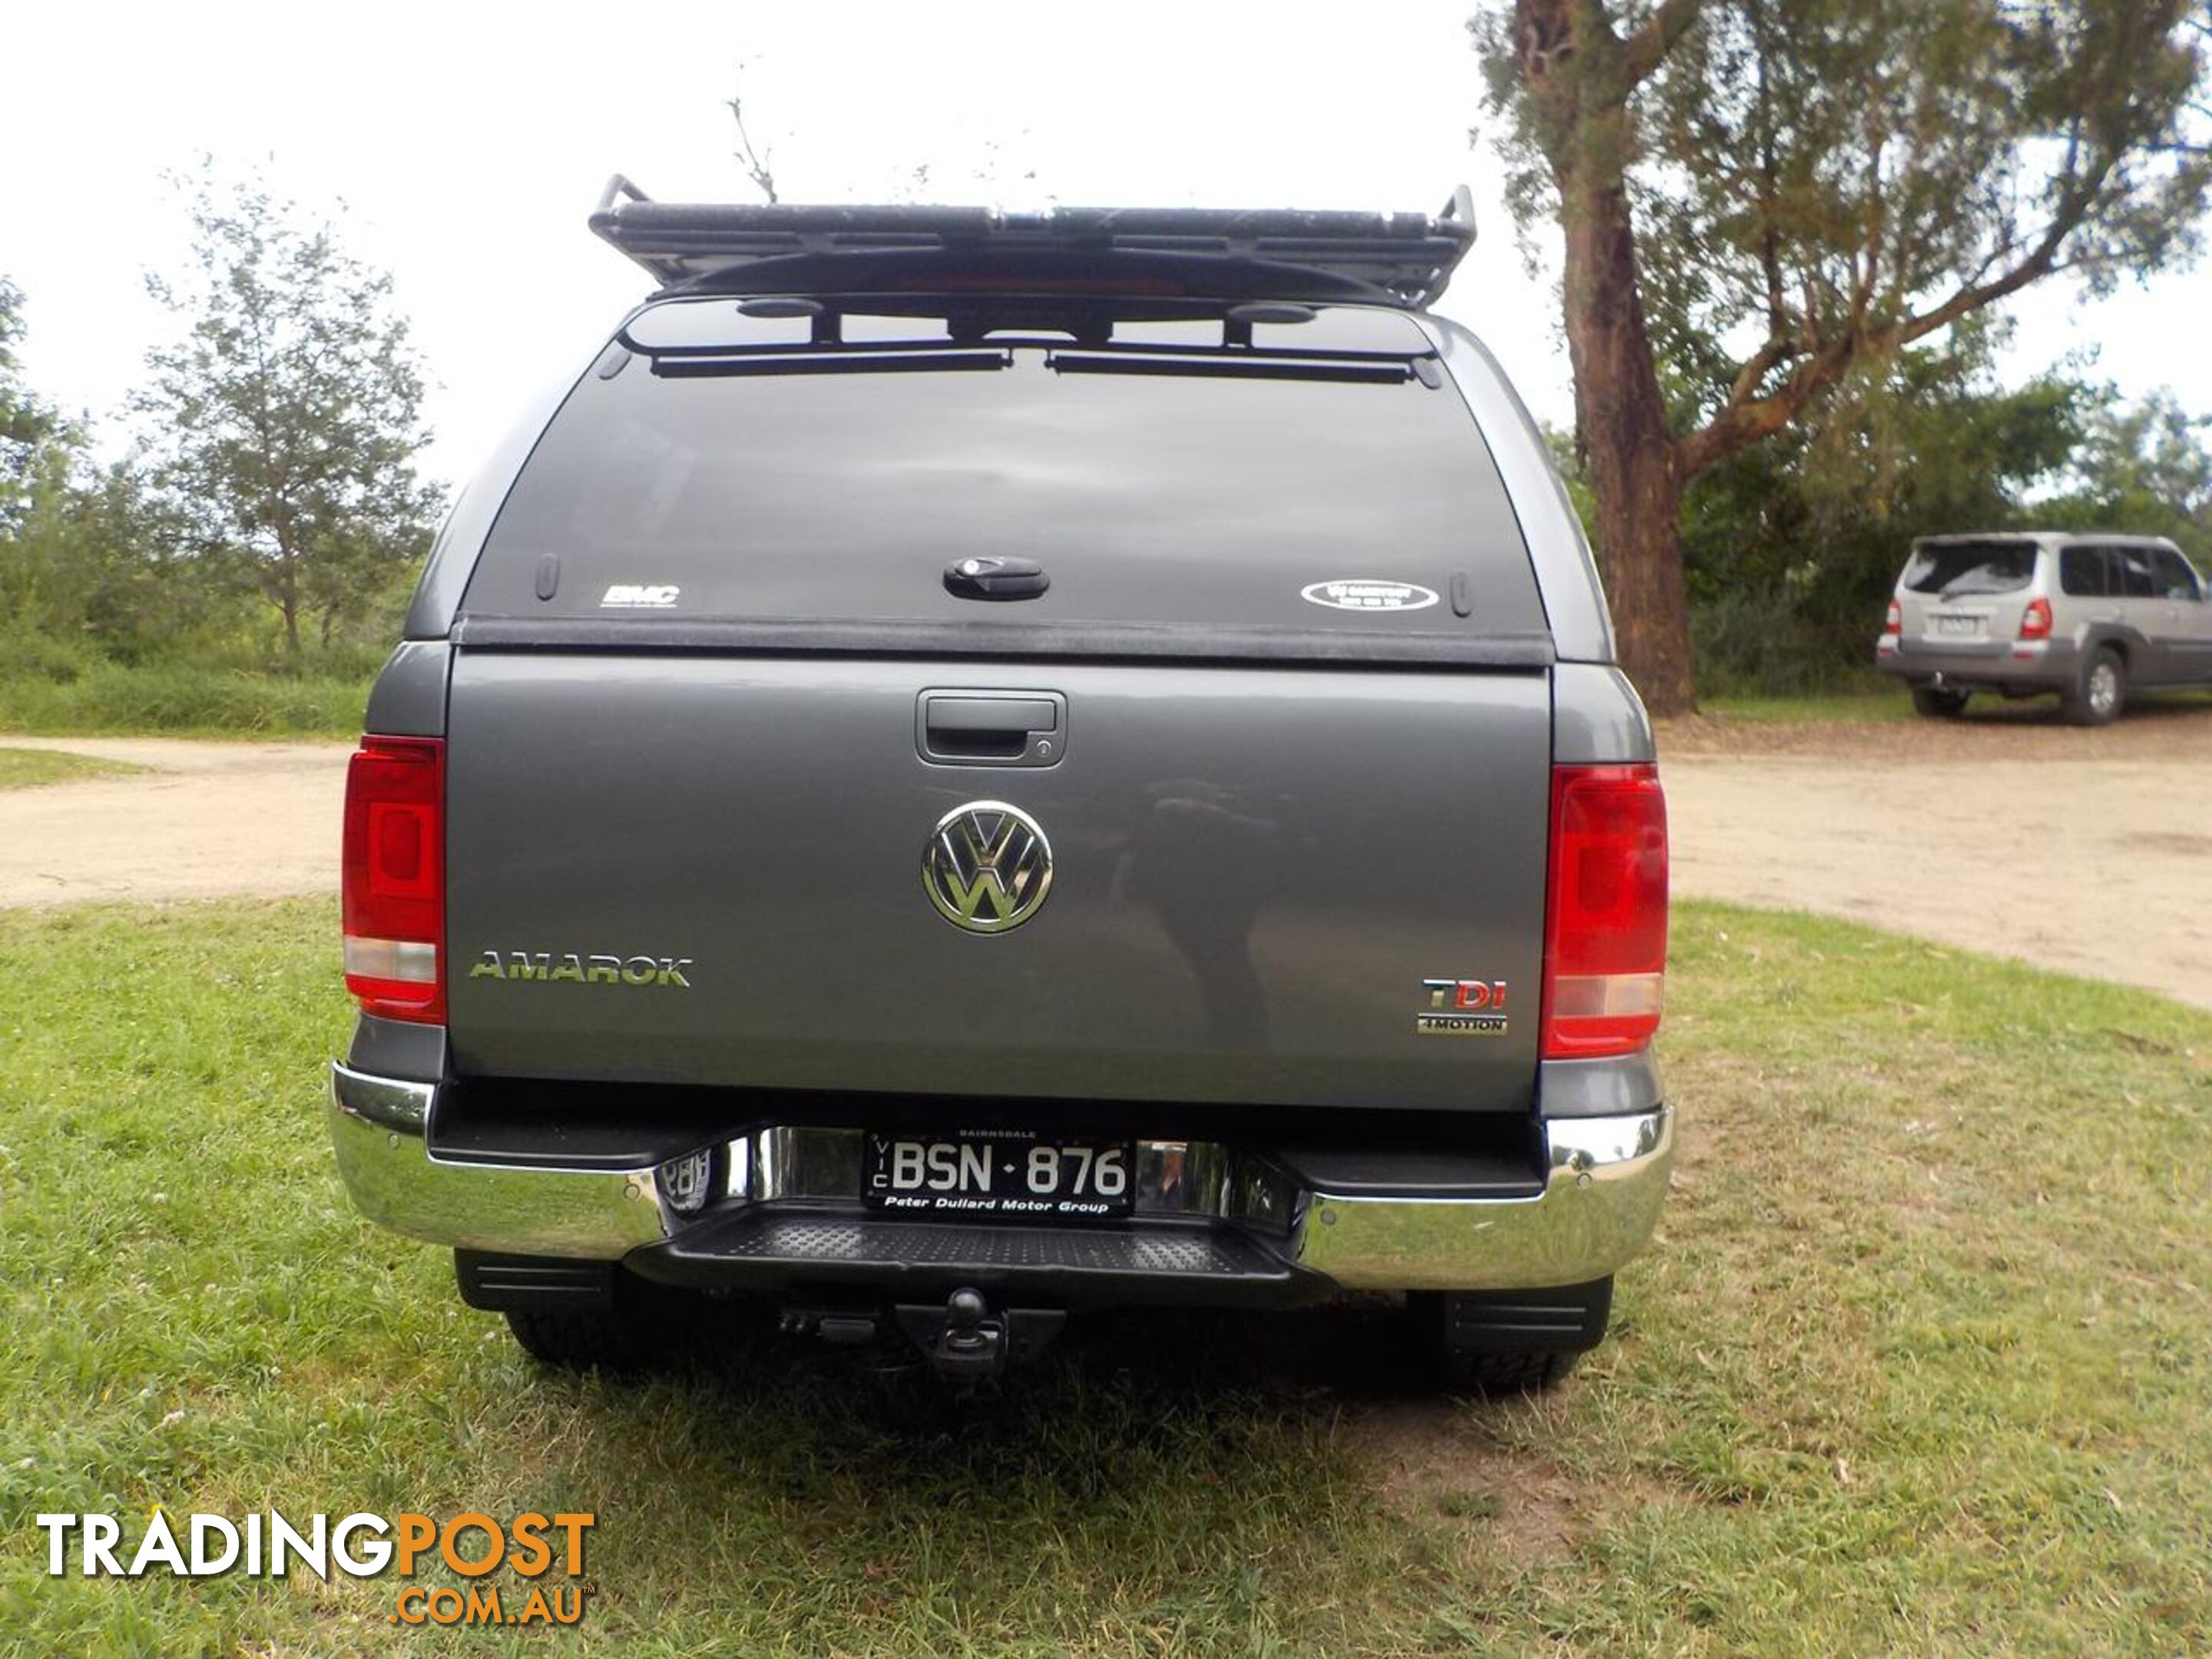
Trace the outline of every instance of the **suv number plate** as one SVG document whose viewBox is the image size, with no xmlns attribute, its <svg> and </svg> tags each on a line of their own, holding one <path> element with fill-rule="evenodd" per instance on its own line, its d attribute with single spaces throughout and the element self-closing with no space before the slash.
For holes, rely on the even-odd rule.
<svg viewBox="0 0 2212 1659">
<path fill-rule="evenodd" d="M 1938 615 L 1936 618 L 1937 632 L 1948 635 L 1973 635 L 1981 632 L 1983 618 L 1974 615 Z"/>
<path fill-rule="evenodd" d="M 1126 1217 L 1134 1209 L 1134 1150 L 1129 1142 L 1036 1138 L 1031 1135 L 959 1133 L 908 1139 L 872 1131 L 865 1139 L 860 1194 L 871 1211 L 976 1218 L 994 1217 L 1082 1221 Z"/>
</svg>

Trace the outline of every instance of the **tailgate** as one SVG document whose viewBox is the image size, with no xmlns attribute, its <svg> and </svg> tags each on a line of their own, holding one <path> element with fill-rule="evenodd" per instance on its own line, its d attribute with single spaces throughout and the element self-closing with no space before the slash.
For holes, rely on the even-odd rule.
<svg viewBox="0 0 2212 1659">
<path fill-rule="evenodd" d="M 455 665 L 448 730 L 450 1042 L 456 1071 L 475 1075 L 1027 1097 L 1527 1110 L 1534 1091 L 1549 783 L 1549 687 L 1544 673 L 893 661 L 652 653 L 463 650 Z M 941 763 L 923 757 L 922 697 L 960 691 L 1052 723 L 1048 764 Z M 1436 1006 L 1466 1007 L 1463 980 L 1501 1020 L 1419 1021 Z M 1016 927 L 978 933 L 1036 895 L 1048 856 L 1049 889 Z M 993 805 L 1013 806 L 1042 832 L 1042 848 Z M 989 750 L 991 733 L 966 732 L 950 744 Z"/>
</svg>

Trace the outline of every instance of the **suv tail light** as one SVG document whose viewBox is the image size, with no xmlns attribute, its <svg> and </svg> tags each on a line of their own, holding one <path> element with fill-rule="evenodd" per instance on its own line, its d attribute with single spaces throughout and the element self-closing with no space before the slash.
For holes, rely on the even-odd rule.
<svg viewBox="0 0 2212 1659">
<path fill-rule="evenodd" d="M 393 1019 L 441 1024 L 445 1017 L 443 836 L 443 743 L 438 739 L 365 737 L 349 765 L 343 817 L 342 898 L 344 970 L 347 986 L 364 1012 Z"/>
<path fill-rule="evenodd" d="M 1902 634 L 1902 612 L 1900 601 L 1893 597 L 1888 603 L 1883 630 L 1886 635 L 1898 635 Z"/>
<path fill-rule="evenodd" d="M 1550 870 L 1541 1019 L 1541 1053 L 1545 1058 L 1581 1058 L 1632 1054 L 1650 1042 L 1661 1019 L 1668 926 L 1668 840 L 1664 796 L 1655 765 L 1560 765 L 1553 769 L 1550 841 Z"/>
<path fill-rule="evenodd" d="M 2053 621 L 2051 608 L 2047 598 L 2037 597 L 2031 599 L 2026 607 L 2019 629 L 2019 637 L 2022 639 L 2045 639 L 2051 635 Z"/>
</svg>

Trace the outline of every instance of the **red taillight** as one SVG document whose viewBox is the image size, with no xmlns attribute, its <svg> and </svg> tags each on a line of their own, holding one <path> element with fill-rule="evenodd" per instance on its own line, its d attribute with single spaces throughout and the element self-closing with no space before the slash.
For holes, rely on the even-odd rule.
<svg viewBox="0 0 2212 1659">
<path fill-rule="evenodd" d="M 342 901 L 345 979 L 363 1012 L 389 1018 L 441 1024 L 445 1018 L 443 835 L 443 743 L 438 739 L 366 737 L 349 764 L 343 819 Z"/>
<path fill-rule="evenodd" d="M 2051 635 L 2052 629 L 2052 610 L 2047 599 L 2039 597 L 2030 599 L 2024 611 L 2019 631 L 2019 637 L 2022 639 L 2045 639 Z"/>
<path fill-rule="evenodd" d="M 1897 635 L 1902 634 L 1902 613 L 1900 602 L 1893 598 L 1888 604 L 1883 631 L 1886 635 Z"/>
<path fill-rule="evenodd" d="M 1663 793 L 1654 765 L 1561 765 L 1553 770 L 1550 866 L 1540 1048 L 1545 1058 L 1580 1058 L 1631 1054 L 1649 1043 L 1661 1019 L 1668 924 L 1668 837 Z"/>
</svg>

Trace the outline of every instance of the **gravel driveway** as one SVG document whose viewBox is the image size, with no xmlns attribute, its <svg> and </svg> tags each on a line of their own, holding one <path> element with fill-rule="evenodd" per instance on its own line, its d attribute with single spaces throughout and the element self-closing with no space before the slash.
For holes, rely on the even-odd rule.
<svg viewBox="0 0 2212 1659">
<path fill-rule="evenodd" d="M 2032 706 L 1954 724 L 1869 725 L 1686 721 L 1662 732 L 1678 892 L 1755 904 L 1806 908 L 2155 990 L 2212 1008 L 2212 705 L 2194 700 L 2146 708 L 2107 730 L 2075 731 Z M 326 892 L 334 885 L 345 744 L 6 738 L 0 743 L 69 750 L 155 769 L 142 775 L 0 792 L 0 906 Z"/>
<path fill-rule="evenodd" d="M 156 738 L 35 738 L 9 736 L 0 745 L 53 749 L 132 763 L 152 769 L 147 773 L 0 792 L 0 906 L 58 904 L 100 900 L 148 901 L 242 895 L 285 895 L 330 891 L 336 884 L 344 766 L 351 744 L 201 741 Z"/>
<path fill-rule="evenodd" d="M 1668 793 L 1675 890 L 1683 895 L 1818 911 L 2042 965 L 2137 985 L 2212 1009 L 2212 704 L 2179 699 L 2145 706 L 2108 729 L 2076 730 L 2034 703 L 1957 722 L 1900 725 L 1680 723 L 1662 732 L 1662 756 Z"/>
</svg>

